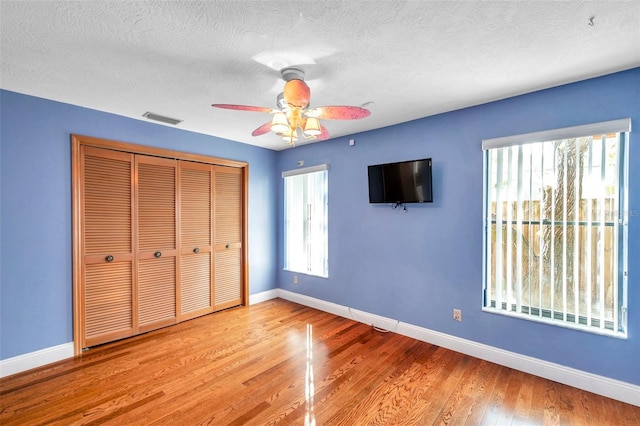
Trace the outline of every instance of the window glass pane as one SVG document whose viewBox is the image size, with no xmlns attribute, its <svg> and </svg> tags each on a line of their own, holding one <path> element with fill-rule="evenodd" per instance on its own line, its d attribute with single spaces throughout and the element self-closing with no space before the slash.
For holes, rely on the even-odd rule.
<svg viewBox="0 0 640 426">
<path fill-rule="evenodd" d="M 304 193 L 305 175 L 298 175 L 289 177 L 284 179 L 285 189 L 285 268 L 297 271 L 302 271 L 305 263 L 304 236 Z"/>
<path fill-rule="evenodd" d="M 534 319 L 559 321 L 581 327 L 592 327 L 615 332 L 622 331 L 620 296 L 625 291 L 618 266 L 618 256 L 627 254 L 625 240 L 619 237 L 620 195 L 624 182 L 620 182 L 622 146 L 619 133 L 607 134 L 486 149 L 486 245 L 485 307 Z"/>
<path fill-rule="evenodd" d="M 292 271 L 327 277 L 328 273 L 327 263 L 328 249 L 328 211 L 327 207 L 328 185 L 328 172 L 325 170 L 291 176 L 284 177 L 285 193 L 285 269 Z"/>
</svg>

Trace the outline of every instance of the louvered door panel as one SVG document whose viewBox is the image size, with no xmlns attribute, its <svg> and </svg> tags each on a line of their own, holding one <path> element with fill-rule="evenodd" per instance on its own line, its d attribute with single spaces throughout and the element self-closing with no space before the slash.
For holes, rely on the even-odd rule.
<svg viewBox="0 0 640 426">
<path fill-rule="evenodd" d="M 216 253 L 215 276 L 215 306 L 220 309 L 240 304 L 242 295 L 241 290 L 241 259 L 239 255 L 239 249 L 228 249 Z"/>
<path fill-rule="evenodd" d="M 195 163 L 193 164 L 182 162 L 180 165 L 180 185 L 181 217 L 180 221 L 181 227 L 181 242 L 184 247 L 190 247 L 211 246 L 211 179 L 212 167 L 208 165 Z"/>
<path fill-rule="evenodd" d="M 85 255 L 119 252 L 132 253 L 131 230 L 131 159 L 124 158 L 123 160 L 86 155 L 85 159 L 84 204 L 84 220 L 85 230 L 84 235 Z"/>
<path fill-rule="evenodd" d="M 131 261 L 126 262 L 116 262 L 112 264 L 90 264 L 85 267 L 85 304 L 86 308 L 85 319 L 85 347 L 91 346 L 124 337 L 130 336 L 133 332 L 132 303 L 132 280 Z"/>
<path fill-rule="evenodd" d="M 140 251 L 154 251 L 165 248 L 175 249 L 176 245 L 176 224 L 175 220 L 176 208 L 175 197 L 176 189 L 175 172 L 176 162 L 172 160 L 150 158 L 136 157 L 137 163 L 138 189 L 138 247 Z"/>
<path fill-rule="evenodd" d="M 242 170 L 228 167 L 215 166 L 214 183 L 214 238 L 215 244 L 214 248 L 215 256 L 214 269 L 215 273 L 214 277 L 215 309 L 218 310 L 241 304 L 243 296 L 242 292 L 243 286 L 242 255 L 242 206 L 243 200 L 242 193 L 243 189 Z"/>
<path fill-rule="evenodd" d="M 140 332 L 162 327 L 176 322 L 176 218 L 176 172 L 177 162 L 173 160 L 137 155 L 136 160 L 137 187 L 138 273 L 138 323 Z"/>
<path fill-rule="evenodd" d="M 211 283 L 211 252 L 197 255 L 192 255 L 184 256 L 181 262 L 181 313 L 187 316 L 190 314 L 197 316 L 211 311 Z"/>
<path fill-rule="evenodd" d="M 207 164 L 184 162 L 180 163 L 180 184 L 179 189 L 180 201 L 180 319 L 182 320 L 212 312 L 212 225 L 211 221 L 212 211 L 212 166 Z"/>
<path fill-rule="evenodd" d="M 162 326 L 168 324 L 175 322 L 175 305 L 176 301 L 175 278 L 176 274 L 175 257 L 157 258 L 141 260 L 138 265 L 138 295 L 139 303 L 138 310 L 140 331 L 145 331 L 158 325 Z"/>
<path fill-rule="evenodd" d="M 81 151 L 80 197 L 82 201 L 80 218 L 82 234 L 81 250 L 84 254 L 81 265 L 84 324 L 81 346 L 86 347 L 129 336 L 134 333 L 133 313 L 133 287 L 132 218 L 133 214 L 132 193 L 133 154 L 125 153 L 84 146 Z"/>
<path fill-rule="evenodd" d="M 242 216 L 242 175 L 239 169 L 217 166 L 215 170 L 215 229 L 214 236 L 216 245 L 225 245 L 231 243 L 233 244 L 241 242 Z"/>
</svg>

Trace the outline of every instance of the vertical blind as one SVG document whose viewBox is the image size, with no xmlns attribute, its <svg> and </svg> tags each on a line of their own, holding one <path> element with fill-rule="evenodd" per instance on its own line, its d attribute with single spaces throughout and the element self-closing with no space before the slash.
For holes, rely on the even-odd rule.
<svg viewBox="0 0 640 426">
<path fill-rule="evenodd" d="M 626 251 L 627 199 L 626 140 L 631 127 L 629 118 L 607 122 L 482 141 L 485 154 L 485 214 L 484 308 L 498 312 L 611 334 L 625 334 L 626 294 Z"/>
<path fill-rule="evenodd" d="M 285 258 L 284 268 L 291 271 L 326 277 L 328 276 L 328 165 L 323 165 L 283 172 L 284 184 Z"/>
</svg>

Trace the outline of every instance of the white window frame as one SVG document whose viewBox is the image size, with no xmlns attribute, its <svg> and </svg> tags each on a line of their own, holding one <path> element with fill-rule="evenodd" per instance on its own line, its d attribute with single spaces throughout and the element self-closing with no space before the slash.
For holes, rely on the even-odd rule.
<svg viewBox="0 0 640 426">
<path fill-rule="evenodd" d="M 282 172 L 284 187 L 284 270 L 327 278 L 328 274 L 328 173 L 329 167 L 327 163 L 319 165 Z M 290 191 L 298 191 L 292 195 Z"/>
<path fill-rule="evenodd" d="M 628 227 L 628 150 L 631 119 L 621 119 L 585 125 L 483 140 L 482 147 L 484 156 L 483 239 L 483 311 L 491 312 L 626 339 L 628 331 L 627 323 Z M 575 293 L 574 312 L 568 314 L 566 301 L 568 293 L 563 294 L 564 303 L 554 305 L 552 296 L 551 309 L 542 308 L 542 295 L 538 307 L 522 305 L 520 274 L 515 278 L 511 272 L 514 265 L 502 265 L 502 249 L 507 258 L 516 258 L 515 271 L 521 271 L 521 229 L 526 222 L 521 214 L 522 172 L 515 180 L 510 170 L 523 168 L 521 158 L 522 146 L 536 144 L 543 149 L 541 143 L 602 135 L 604 147 L 605 134 L 619 134 L 616 162 L 617 173 L 614 199 L 617 216 L 612 222 L 614 241 L 613 273 L 614 304 L 613 320 L 604 320 L 604 304 L 599 309 L 600 314 L 592 316 L 590 303 L 585 313 L 579 311 L 578 295 Z M 604 217 L 584 220 L 580 220 L 576 209 L 575 218 L 554 218 L 548 223 L 540 219 L 538 225 L 541 233 L 542 226 L 562 222 L 565 230 L 567 226 L 573 226 L 577 233 L 581 226 L 599 226 L 604 231 Z M 518 194 L 515 217 L 510 207 L 506 208 L 505 218 L 501 208 L 496 209 L 496 217 L 492 217 L 492 202 L 501 202 L 501 196 L 507 197 L 511 190 Z M 571 273 L 575 283 L 578 266 L 574 266 L 574 271 L 568 271 L 563 260 L 561 271 L 563 280 Z M 504 166 L 500 166 L 502 157 L 506 161 L 508 177 L 503 177 Z M 492 248 L 501 252 L 496 257 L 494 266 L 491 258 Z M 495 241 L 504 241 L 491 247 L 493 227 L 496 234 Z M 507 182 L 508 189 L 498 189 L 497 181 Z M 512 167 L 512 151 L 517 151 L 516 167 Z M 495 282 L 489 283 L 492 279 L 491 265 L 495 268 Z M 588 244 L 576 238 L 574 249 L 581 244 Z M 496 226 L 499 222 L 508 229 L 503 236 L 502 226 Z M 542 260 L 540 260 L 538 276 L 542 276 Z M 491 167 L 497 167 L 495 179 Z M 545 153 L 541 157 L 543 164 L 547 157 Z M 550 270 L 556 269 L 552 259 Z M 517 188 L 510 188 L 514 179 Z M 503 149 L 518 146 L 517 150 Z M 497 156 L 491 161 L 492 152 Z M 552 290 L 554 279 L 550 278 L 551 285 Z M 496 199 L 490 200 L 493 192 Z M 586 231 L 590 238 L 592 232 Z M 516 232 L 511 231 L 516 226 Z"/>
</svg>

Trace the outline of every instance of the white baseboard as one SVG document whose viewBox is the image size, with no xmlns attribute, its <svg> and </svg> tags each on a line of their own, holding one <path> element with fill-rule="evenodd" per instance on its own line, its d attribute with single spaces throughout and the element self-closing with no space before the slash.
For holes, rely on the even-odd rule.
<svg viewBox="0 0 640 426">
<path fill-rule="evenodd" d="M 71 342 L 63 344 L 6 359 L 0 361 L 0 377 L 4 377 L 61 360 L 69 358 L 74 356 L 74 343 Z"/>
<path fill-rule="evenodd" d="M 255 294 L 250 295 L 249 300 L 249 305 L 252 305 L 269 300 L 274 299 L 278 297 L 278 289 L 271 289 L 273 290 L 269 290 Z"/>
<path fill-rule="evenodd" d="M 349 309 L 347 307 L 329 302 L 323 300 L 300 294 L 281 289 L 278 289 L 278 297 L 297 303 L 340 316 L 350 318 Z"/>
<path fill-rule="evenodd" d="M 519 354 L 443 333 L 358 310 L 285 290 L 278 289 L 279 297 L 288 300 L 374 326 L 416 339 L 498 364 L 544 378 L 640 407 L 640 386 L 612 379 L 531 357 Z"/>
</svg>

